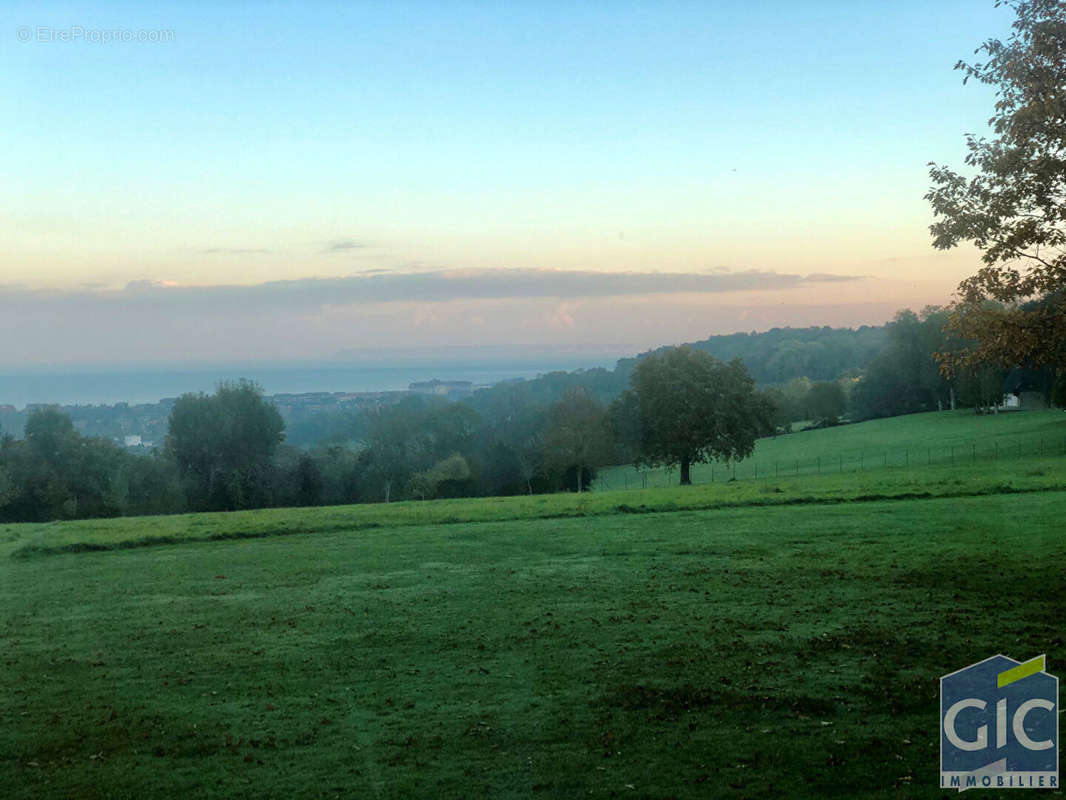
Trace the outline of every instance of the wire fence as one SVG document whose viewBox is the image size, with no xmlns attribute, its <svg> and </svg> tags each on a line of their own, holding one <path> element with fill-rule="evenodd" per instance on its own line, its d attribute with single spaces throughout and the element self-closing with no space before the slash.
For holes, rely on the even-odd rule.
<svg viewBox="0 0 1066 800">
<path fill-rule="evenodd" d="M 800 457 L 760 457 L 724 463 L 693 464 L 690 473 L 693 484 L 705 484 L 744 480 L 767 480 L 814 475 L 848 474 L 891 468 L 907 468 L 936 465 L 965 465 L 1050 456 L 1066 456 L 1066 437 L 1048 437 L 1044 436 L 975 441 L 948 445 L 911 445 L 894 448 L 868 448 Z M 680 481 L 677 467 L 669 469 L 636 469 L 613 470 L 609 476 L 601 475 L 596 479 L 595 487 L 600 490 L 634 489 L 676 486 Z"/>
</svg>

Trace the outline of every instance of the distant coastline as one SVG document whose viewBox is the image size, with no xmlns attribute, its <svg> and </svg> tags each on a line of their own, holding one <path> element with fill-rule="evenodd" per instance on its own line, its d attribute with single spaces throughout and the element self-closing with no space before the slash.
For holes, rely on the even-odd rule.
<svg viewBox="0 0 1066 800">
<path fill-rule="evenodd" d="M 340 363 L 305 366 L 253 364 L 196 368 L 190 367 L 91 370 L 82 368 L 0 372 L 0 406 L 8 405 L 20 409 L 32 404 L 101 405 L 154 403 L 189 392 L 212 392 L 219 382 L 244 378 L 260 383 L 267 395 L 313 393 L 406 391 L 410 384 L 438 379 L 446 381 L 468 381 L 475 386 L 491 385 L 505 380 L 532 378 L 547 372 L 599 367 L 613 368 L 615 362 L 608 357 L 567 353 L 555 358 L 550 357 L 480 362 L 464 360 L 398 364 L 366 363 Z"/>
</svg>

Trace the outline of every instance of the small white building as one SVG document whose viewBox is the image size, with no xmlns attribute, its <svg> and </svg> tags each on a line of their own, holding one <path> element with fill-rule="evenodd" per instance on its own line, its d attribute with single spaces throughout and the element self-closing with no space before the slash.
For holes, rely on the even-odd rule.
<svg viewBox="0 0 1066 800">
<path fill-rule="evenodd" d="M 1019 410 L 1042 409 L 1049 408 L 1043 394 L 1035 391 L 1020 391 L 1012 393 L 1005 393 L 1000 408 L 1004 410 Z"/>
</svg>

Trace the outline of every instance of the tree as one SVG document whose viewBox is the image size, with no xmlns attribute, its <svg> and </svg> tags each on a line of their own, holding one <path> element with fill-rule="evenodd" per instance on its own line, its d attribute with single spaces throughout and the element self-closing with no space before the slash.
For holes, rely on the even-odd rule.
<svg viewBox="0 0 1066 800">
<path fill-rule="evenodd" d="M 1007 366 L 1052 364 L 1062 368 L 1062 343 L 1066 337 L 1066 217 L 1066 0 L 1018 0 L 1009 3 L 1017 15 L 1007 42 L 991 39 L 978 49 L 988 60 L 972 64 L 961 61 L 955 66 L 969 78 L 996 87 L 998 97 L 990 123 L 992 139 L 968 135 L 966 163 L 970 178 L 942 165 L 929 164 L 933 186 L 926 195 L 936 218 L 930 229 L 937 249 L 948 249 L 967 241 L 982 249 L 983 268 L 962 282 L 948 325 L 968 344 L 942 356 L 945 371 L 992 362 Z M 1053 297 L 1055 301 L 1024 307 L 1024 300 Z M 1004 305 L 987 306 L 988 298 Z"/>
<path fill-rule="evenodd" d="M 569 483 L 568 476 L 573 473 L 577 493 L 586 488 L 593 475 L 593 469 L 611 460 L 613 453 L 613 445 L 604 408 L 585 389 L 573 388 L 565 391 L 561 399 L 549 409 L 548 426 L 544 440 L 545 464 L 564 475 L 564 482 Z"/>
<path fill-rule="evenodd" d="M 837 425 L 846 405 L 846 397 L 842 386 L 837 382 L 819 382 L 812 386 L 807 399 L 807 404 L 810 411 L 810 418 L 814 420 L 816 425 L 825 426 Z"/>
<path fill-rule="evenodd" d="M 18 489 L 6 466 L 0 461 L 0 519 L 4 519 L 4 512 L 5 508 L 18 494 Z"/>
<path fill-rule="evenodd" d="M 739 358 L 725 364 L 704 352 L 685 346 L 668 349 L 644 358 L 633 371 L 631 380 L 639 402 L 641 429 L 640 463 L 669 466 L 680 465 L 680 481 L 682 485 L 691 484 L 690 465 L 711 460 L 739 460 L 751 455 L 757 437 L 773 432 L 773 409 L 766 397 L 755 392 L 753 380 Z"/>
<path fill-rule="evenodd" d="M 54 406 L 33 410 L 25 423 L 24 437 L 32 451 L 42 460 L 54 466 L 59 466 L 61 462 L 68 459 L 70 451 L 76 447 L 78 436 L 75 431 L 70 416 Z"/>
<path fill-rule="evenodd" d="M 945 335 L 946 312 L 936 307 L 926 307 L 919 316 L 910 310 L 900 311 L 887 326 L 888 338 L 887 344 L 870 365 L 851 393 L 851 411 L 853 418 L 864 419 L 943 409 L 954 405 L 954 381 L 941 374 L 936 355 L 958 348 L 958 342 Z"/>
<path fill-rule="evenodd" d="M 314 454 L 315 460 L 320 470 L 323 485 L 322 500 L 325 505 L 334 505 L 354 503 L 363 500 L 363 454 L 354 446 L 333 445 L 317 449 Z"/>
<path fill-rule="evenodd" d="M 542 450 L 542 436 L 536 434 L 521 441 L 513 442 L 498 438 L 484 441 L 476 460 L 480 494 L 492 496 L 524 494 L 533 494 L 537 485 L 536 491 L 552 490 L 543 484 L 549 479 L 542 472 L 544 454 Z"/>
<path fill-rule="evenodd" d="M 437 398 L 425 398 L 414 396 L 394 405 L 372 410 L 367 414 L 365 448 L 361 456 L 361 479 L 365 499 L 390 501 L 406 488 L 420 497 L 425 483 L 411 484 L 414 474 L 429 470 L 439 462 L 456 453 L 462 455 L 471 451 L 479 419 L 477 412 L 466 406 Z M 456 490 L 463 479 L 448 478 L 451 490 Z"/>
<path fill-rule="evenodd" d="M 775 436 L 779 433 L 790 433 L 792 429 L 791 424 L 793 420 L 791 404 L 783 391 L 775 386 L 762 391 L 763 401 L 771 411 L 770 419 L 773 425 L 773 435 Z"/>
<path fill-rule="evenodd" d="M 1062 408 L 1066 407 L 1066 375 L 1060 375 L 1053 387 L 1052 392 L 1052 405 L 1056 407 Z"/>
<path fill-rule="evenodd" d="M 174 462 L 185 485 L 190 505 L 197 510 L 227 510 L 263 506 L 269 499 L 273 456 L 284 435 L 284 423 L 276 407 L 264 399 L 261 387 L 254 383 L 242 380 L 237 383 L 221 383 L 213 395 L 185 394 L 176 401 L 171 412 L 165 446 L 167 454 Z"/>
<path fill-rule="evenodd" d="M 125 453 L 108 440 L 82 436 L 75 428 L 69 416 L 57 407 L 47 407 L 31 411 L 24 426 L 25 440 L 17 441 L 6 438 L 0 439 L 0 474 L 6 477 L 1 481 L 0 492 L 6 499 L 0 503 L 0 519 L 28 521 L 64 518 L 112 516 L 123 513 L 130 507 L 129 475 L 135 467 L 136 458 Z"/>
<path fill-rule="evenodd" d="M 432 499 L 439 496 L 454 496 L 456 492 L 472 475 L 467 461 L 462 455 L 456 453 L 438 462 L 428 469 L 414 474 L 411 479 L 408 486 L 408 495 L 422 499 Z"/>
<path fill-rule="evenodd" d="M 789 422 L 801 421 L 810 419 L 810 412 L 807 402 L 812 385 L 811 380 L 805 377 L 796 377 L 788 381 L 780 390 L 783 400 L 783 406 Z"/>
<path fill-rule="evenodd" d="M 614 439 L 619 456 L 618 463 L 627 463 L 636 460 L 640 454 L 641 432 L 640 405 L 636 392 L 631 389 L 626 389 L 612 402 L 607 411 L 607 422 Z"/>
</svg>

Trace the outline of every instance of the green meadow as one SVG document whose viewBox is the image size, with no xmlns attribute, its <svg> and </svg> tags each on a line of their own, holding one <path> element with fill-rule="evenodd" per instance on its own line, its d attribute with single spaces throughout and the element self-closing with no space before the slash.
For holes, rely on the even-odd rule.
<svg viewBox="0 0 1066 800">
<path fill-rule="evenodd" d="M 823 429 L 804 431 L 758 440 L 753 456 L 735 465 L 699 464 L 692 466 L 693 483 L 725 482 L 734 477 L 739 480 L 865 472 L 883 469 L 909 470 L 928 465 L 984 465 L 1041 455 L 1066 455 L 1066 414 L 1061 410 L 1010 412 L 978 417 L 971 409 L 907 415 Z M 667 486 L 678 482 L 677 472 L 660 469 L 636 469 L 629 465 L 601 470 L 598 487 L 616 489 Z"/>
<path fill-rule="evenodd" d="M 1030 412 L 986 418 L 961 413 L 917 416 L 807 432 L 761 442 L 755 459 L 825 458 L 912 441 L 928 448 L 1003 446 L 995 458 L 920 459 L 910 465 L 778 475 L 692 486 L 558 495 L 0 526 L 0 796 L 13 798 L 274 797 L 938 797 L 938 676 L 998 652 L 1020 659 L 1047 653 L 1049 671 L 1062 675 L 1066 611 L 1066 458 L 1048 444 L 1066 437 L 1066 415 Z"/>
</svg>

